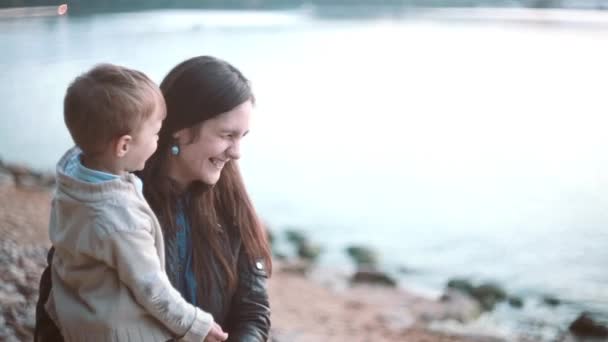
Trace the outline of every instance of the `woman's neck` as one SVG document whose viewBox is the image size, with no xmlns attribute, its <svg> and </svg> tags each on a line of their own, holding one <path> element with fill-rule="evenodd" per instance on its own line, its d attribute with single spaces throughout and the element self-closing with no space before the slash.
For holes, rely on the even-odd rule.
<svg viewBox="0 0 608 342">
<path fill-rule="evenodd" d="M 176 186 L 178 191 L 181 193 L 185 192 L 191 182 L 185 176 L 178 165 L 176 165 L 176 161 L 170 159 L 168 162 L 168 176 Z"/>
</svg>

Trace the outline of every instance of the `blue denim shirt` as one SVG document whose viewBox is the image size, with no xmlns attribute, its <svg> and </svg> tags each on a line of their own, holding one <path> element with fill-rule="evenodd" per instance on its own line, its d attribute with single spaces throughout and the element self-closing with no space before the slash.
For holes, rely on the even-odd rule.
<svg viewBox="0 0 608 342">
<path fill-rule="evenodd" d="M 76 154 L 69 160 L 65 170 L 68 175 L 83 182 L 92 183 L 99 183 L 114 180 L 120 177 L 117 175 L 88 168 L 83 165 L 81 161 L 82 153 Z M 137 189 L 140 194 L 143 192 L 143 184 L 140 179 L 136 176 L 136 185 Z"/>
<path fill-rule="evenodd" d="M 180 200 L 178 207 L 176 218 L 176 224 L 178 229 L 174 237 L 165 237 L 166 253 L 166 267 L 169 278 L 174 286 L 188 302 L 197 305 L 197 300 L 196 296 L 197 288 L 197 284 L 193 268 L 193 255 L 191 227 L 184 213 L 184 204 Z"/>
</svg>

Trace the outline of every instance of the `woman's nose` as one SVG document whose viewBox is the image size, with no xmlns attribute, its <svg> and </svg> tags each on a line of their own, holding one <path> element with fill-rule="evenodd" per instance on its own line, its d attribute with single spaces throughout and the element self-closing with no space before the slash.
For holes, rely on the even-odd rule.
<svg viewBox="0 0 608 342">
<path fill-rule="evenodd" d="M 240 141 L 236 139 L 228 149 L 227 152 L 228 157 L 231 159 L 235 160 L 239 159 L 241 155 L 240 152 Z"/>
</svg>

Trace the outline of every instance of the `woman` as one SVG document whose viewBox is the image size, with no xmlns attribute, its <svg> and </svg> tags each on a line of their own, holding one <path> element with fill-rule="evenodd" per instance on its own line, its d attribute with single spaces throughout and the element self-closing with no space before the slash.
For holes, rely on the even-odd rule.
<svg viewBox="0 0 608 342">
<path fill-rule="evenodd" d="M 266 287 L 266 280 L 271 271 L 271 257 L 265 233 L 246 191 L 236 161 L 240 156 L 240 142 L 249 131 L 249 121 L 255 100 L 248 81 L 238 70 L 226 62 L 209 56 L 201 56 L 184 61 L 169 72 L 160 86 L 167 105 L 167 116 L 159 133 L 158 149 L 149 160 L 140 175 L 144 184 L 144 195 L 158 217 L 164 232 L 168 275 L 172 283 L 189 302 L 212 314 L 215 320 L 229 335 L 228 341 L 267 341 L 270 325 L 270 311 Z M 43 307 L 51 287 L 47 266 L 41 280 L 35 336 L 36 341 L 55 341 L 60 338 L 57 329 L 47 317 Z"/>
</svg>

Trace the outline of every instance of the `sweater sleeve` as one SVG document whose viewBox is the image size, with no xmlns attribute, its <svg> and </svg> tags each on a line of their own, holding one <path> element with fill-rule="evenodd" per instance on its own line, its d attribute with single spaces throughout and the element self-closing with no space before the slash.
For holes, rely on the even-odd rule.
<svg viewBox="0 0 608 342">
<path fill-rule="evenodd" d="M 214 321 L 211 315 L 188 303 L 172 286 L 166 274 L 161 267 L 159 258 L 156 252 L 153 236 L 143 228 L 125 231 L 115 231 L 111 233 L 102 233 L 98 241 L 98 248 L 94 248 L 94 253 L 117 271 L 118 277 L 129 289 L 138 303 L 150 314 L 158 320 L 183 341 L 202 341 L 209 332 Z"/>
</svg>

